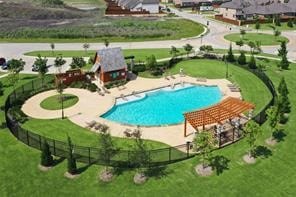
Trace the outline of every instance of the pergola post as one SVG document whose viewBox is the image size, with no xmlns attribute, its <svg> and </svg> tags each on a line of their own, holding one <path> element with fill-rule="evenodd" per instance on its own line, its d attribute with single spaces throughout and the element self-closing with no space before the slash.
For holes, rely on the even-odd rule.
<svg viewBox="0 0 296 197">
<path fill-rule="evenodd" d="M 187 135 L 187 120 L 185 116 L 184 129 L 184 137 L 188 136 Z"/>
</svg>

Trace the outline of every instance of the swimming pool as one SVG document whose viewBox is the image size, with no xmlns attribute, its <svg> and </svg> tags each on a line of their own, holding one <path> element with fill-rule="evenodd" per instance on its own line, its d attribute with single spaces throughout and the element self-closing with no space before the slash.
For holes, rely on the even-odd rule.
<svg viewBox="0 0 296 197">
<path fill-rule="evenodd" d="M 132 96 L 127 96 L 127 100 L 120 98 L 116 99 L 116 103 L 113 108 L 100 117 L 113 121 L 125 124 L 144 126 L 152 126 L 169 125 L 181 123 L 184 121 L 183 113 L 210 106 L 220 101 L 222 96 L 218 86 L 199 86 L 188 84 L 184 84 L 182 87 L 179 83 L 173 90 L 171 87 L 167 87 L 151 91 L 146 92 Z"/>
</svg>

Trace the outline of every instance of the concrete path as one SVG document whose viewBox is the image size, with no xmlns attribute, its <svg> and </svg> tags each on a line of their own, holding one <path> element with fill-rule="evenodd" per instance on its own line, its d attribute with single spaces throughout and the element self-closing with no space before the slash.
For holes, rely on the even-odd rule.
<svg viewBox="0 0 296 197">
<path fill-rule="evenodd" d="M 86 90 L 76 89 L 66 89 L 64 92 L 78 96 L 79 100 L 77 104 L 69 108 L 65 109 L 65 115 L 74 123 L 82 127 L 87 127 L 87 123 L 94 121 L 108 125 L 112 136 L 125 137 L 124 132 L 127 129 L 135 129 L 137 126 L 125 125 L 102 118 L 100 116 L 112 108 L 115 103 L 115 99 L 123 94 L 124 95 L 129 95 L 134 91 L 140 92 L 174 84 L 179 83 L 182 81 L 190 83 L 205 85 L 218 85 L 223 96 L 223 98 L 230 96 L 240 98 L 241 96 L 239 92 L 231 92 L 227 86 L 230 82 L 225 79 L 207 80 L 207 82 L 201 82 L 196 80 L 196 78 L 188 77 L 181 77 L 178 75 L 174 75 L 175 79 L 171 78 L 168 80 L 164 78 L 156 79 L 137 78 L 137 79 L 131 81 L 125 85 L 125 89 L 114 88 L 110 89 L 111 94 L 105 94 L 105 96 L 101 96 L 97 93 L 92 93 Z M 172 146 L 183 144 L 187 141 L 193 139 L 193 128 L 188 127 L 189 137 L 183 137 L 183 124 L 178 124 L 178 125 L 158 127 L 141 127 L 142 138 L 162 142 Z M 40 107 L 40 103 L 45 99 L 50 96 L 57 94 L 56 90 L 51 90 L 34 96 L 27 100 L 22 107 L 23 112 L 31 117 L 39 119 L 46 119 L 61 118 L 61 110 L 46 110 Z M 101 85 L 97 82 L 99 86 Z"/>
</svg>

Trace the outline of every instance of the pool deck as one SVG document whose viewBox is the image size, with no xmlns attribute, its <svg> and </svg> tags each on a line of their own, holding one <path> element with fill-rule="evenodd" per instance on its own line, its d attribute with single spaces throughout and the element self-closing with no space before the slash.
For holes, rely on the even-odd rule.
<svg viewBox="0 0 296 197">
<path fill-rule="evenodd" d="M 116 98 L 121 97 L 121 95 L 130 95 L 133 91 L 140 92 L 160 88 L 158 87 L 170 86 L 181 82 L 199 84 L 199 85 L 218 86 L 223 95 L 222 99 L 230 96 L 232 97 L 241 98 L 240 92 L 231 92 L 227 85 L 231 83 L 231 82 L 225 79 L 207 79 L 206 82 L 198 81 L 194 77 L 174 75 L 174 78 L 168 77 L 170 79 L 168 80 L 164 78 L 154 79 L 142 78 L 138 77 L 134 80 L 130 81 L 122 88 L 113 88 L 109 90 L 111 94 L 105 94 L 104 96 L 100 96 L 97 92 L 92 93 L 87 90 L 70 88 L 65 89 L 63 93 L 76 95 L 80 100 L 73 106 L 64 110 L 65 116 L 67 116 L 70 121 L 82 127 L 87 127 L 87 123 L 94 121 L 108 125 L 110 128 L 110 132 L 112 136 L 125 137 L 124 132 L 127 129 L 135 129 L 137 126 L 124 125 L 117 122 L 110 121 L 100 117 L 100 115 L 104 114 L 114 106 Z M 187 129 L 188 134 L 187 138 L 183 136 L 184 124 L 158 127 L 140 127 L 142 134 L 142 138 L 162 142 L 171 146 L 175 146 L 186 143 L 186 141 L 192 141 L 194 129 L 189 126 Z M 40 103 L 46 98 L 57 94 L 56 90 L 51 90 L 36 95 L 27 100 L 22 107 L 23 112 L 32 118 L 41 119 L 50 119 L 61 118 L 61 110 L 48 110 L 41 108 Z M 99 86 L 101 86 L 98 82 L 94 82 Z"/>
</svg>

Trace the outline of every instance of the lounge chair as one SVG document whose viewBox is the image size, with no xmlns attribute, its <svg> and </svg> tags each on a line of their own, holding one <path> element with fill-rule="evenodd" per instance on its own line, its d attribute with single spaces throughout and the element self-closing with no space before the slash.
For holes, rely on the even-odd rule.
<svg viewBox="0 0 296 197">
<path fill-rule="evenodd" d="M 104 93 L 100 91 L 102 90 L 98 89 L 97 88 L 97 92 L 100 96 L 104 96 Z"/>
<path fill-rule="evenodd" d="M 167 80 L 169 80 L 171 79 L 167 76 L 165 76 L 166 81 Z"/>
<path fill-rule="evenodd" d="M 200 77 L 196 78 L 197 81 L 202 82 L 207 82 L 207 79 L 205 78 L 201 78 Z"/>
<path fill-rule="evenodd" d="M 128 99 L 124 96 L 126 95 L 122 94 L 120 96 L 123 100 L 128 101 Z"/>
<path fill-rule="evenodd" d="M 238 88 L 230 88 L 230 91 L 233 92 L 240 92 L 240 89 Z"/>
<path fill-rule="evenodd" d="M 86 128 L 92 129 L 90 128 L 92 128 L 96 125 L 96 121 L 92 120 L 94 121 L 88 122 L 86 122 L 87 126 Z"/>
<path fill-rule="evenodd" d="M 123 132 L 126 137 L 132 137 L 132 133 L 131 129 L 127 129 Z"/>
<path fill-rule="evenodd" d="M 142 96 L 138 95 L 136 91 L 134 91 L 133 90 L 132 95 L 136 97 L 140 97 Z"/>
<path fill-rule="evenodd" d="M 176 79 L 174 75 L 170 75 L 170 76 L 172 79 Z"/>
<path fill-rule="evenodd" d="M 107 94 L 110 94 L 110 91 L 106 88 L 104 86 L 102 87 L 103 91 Z"/>
</svg>

